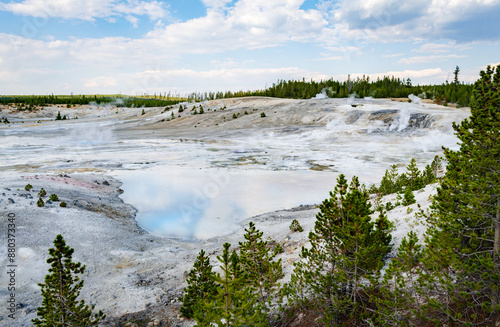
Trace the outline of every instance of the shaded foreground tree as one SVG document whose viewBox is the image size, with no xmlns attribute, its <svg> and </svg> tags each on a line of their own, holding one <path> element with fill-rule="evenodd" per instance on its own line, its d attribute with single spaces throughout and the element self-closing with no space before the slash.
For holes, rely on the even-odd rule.
<svg viewBox="0 0 500 327">
<path fill-rule="evenodd" d="M 315 311 L 324 325 L 341 326 L 350 323 L 358 325 L 370 314 L 366 309 L 370 304 L 369 290 L 377 281 L 380 270 L 384 264 L 383 258 L 389 252 L 391 239 L 390 231 L 391 225 L 382 211 L 376 222 L 372 222 L 370 217 L 371 211 L 368 193 L 359 183 L 357 177 L 353 178 L 349 187 L 343 174 L 337 178 L 337 184 L 329 199 L 324 200 L 316 217 L 315 228 L 309 233 L 310 248 L 303 247 L 300 256 L 302 260 L 295 263 L 295 269 L 287 288 L 289 304 L 296 316 L 298 311 Z"/>
<path fill-rule="evenodd" d="M 252 287 L 248 285 L 244 274 L 241 269 L 240 259 L 236 251 L 230 251 L 230 243 L 224 243 L 222 255 L 217 257 L 221 264 L 222 274 L 216 274 L 214 280 L 217 285 L 217 294 L 213 300 L 205 301 L 205 305 L 201 310 L 206 313 L 202 320 L 197 319 L 197 326 L 223 326 L 227 327 L 248 326 L 267 326 L 267 321 L 265 315 L 260 306 L 255 306 L 256 300 Z M 200 315 L 195 315 L 196 319 Z"/>
<path fill-rule="evenodd" d="M 208 258 L 202 250 L 188 276 L 181 312 L 184 317 L 196 319 L 196 326 L 269 326 L 268 314 L 276 304 L 280 285 L 277 281 L 283 277 L 281 260 L 276 260 L 276 251 L 272 251 L 270 244 L 275 241 L 266 241 L 262 239 L 263 233 L 256 228 L 254 223 L 250 222 L 244 237 L 246 241 L 238 243 L 240 247 L 239 254 L 236 250 L 230 251 L 230 243 L 223 244 L 222 255 L 216 257 L 220 263 L 221 273 L 212 272 L 212 267 Z"/>
<path fill-rule="evenodd" d="M 278 282 L 284 275 L 282 269 L 281 259 L 276 260 L 277 253 L 273 252 L 269 246 L 269 242 L 262 239 L 263 233 L 256 228 L 254 223 L 250 222 L 245 234 L 244 233 L 245 242 L 239 242 L 240 250 L 240 262 L 242 271 L 246 281 L 252 288 L 253 293 L 256 299 L 256 304 L 261 311 L 268 313 L 276 296 L 280 285 Z"/>
<path fill-rule="evenodd" d="M 204 250 L 202 249 L 199 254 L 192 268 L 188 274 L 187 280 L 188 286 L 184 291 L 185 293 L 182 300 L 183 303 L 180 309 L 182 315 L 187 318 L 193 318 L 197 315 L 201 315 L 198 320 L 205 320 L 206 314 L 202 309 L 204 302 L 213 300 L 217 292 L 217 287 L 214 281 L 215 274 L 212 270 L 212 267 L 209 259 Z"/>
<path fill-rule="evenodd" d="M 423 276 L 424 285 L 429 292 L 424 314 L 436 323 L 452 326 L 463 326 L 476 325 L 497 326 L 500 321 L 500 254 L 499 250 L 500 240 L 500 65 L 495 72 L 489 67 L 480 73 L 481 78 L 475 83 L 471 103 L 471 116 L 460 124 L 452 124 L 457 136 L 461 142 L 459 151 L 446 150 L 447 170 L 434 201 L 435 217 L 428 232 L 425 262 L 428 273 Z"/>
<path fill-rule="evenodd" d="M 84 300 L 77 300 L 84 283 L 76 274 L 83 274 L 85 270 L 85 266 L 78 262 L 72 262 L 73 249 L 67 246 L 62 236 L 59 233 L 54 240 L 54 248 L 49 249 L 50 258 L 46 261 L 51 265 L 48 276 L 46 275 L 44 283 L 39 283 L 43 297 L 42 304 L 37 310 L 38 317 L 32 320 L 35 326 L 54 327 L 79 326 L 97 326 L 99 322 L 106 317 L 101 311 L 95 314 L 91 313 L 94 309 L 95 305 L 90 306 L 85 304 Z"/>
</svg>

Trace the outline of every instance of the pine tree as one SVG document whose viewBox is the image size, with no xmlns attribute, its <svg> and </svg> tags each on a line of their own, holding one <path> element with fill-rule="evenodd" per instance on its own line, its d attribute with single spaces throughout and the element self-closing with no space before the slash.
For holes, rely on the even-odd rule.
<svg viewBox="0 0 500 327">
<path fill-rule="evenodd" d="M 263 311 L 268 311 L 269 307 L 277 292 L 280 285 L 277 281 L 284 276 L 282 270 L 281 259 L 275 261 L 276 255 L 268 245 L 269 241 L 263 241 L 262 238 L 263 233 L 256 229 L 254 223 L 250 222 L 244 237 L 246 241 L 239 243 L 240 249 L 240 263 L 242 271 L 245 275 L 245 278 L 255 291 L 257 302 Z"/>
<path fill-rule="evenodd" d="M 183 303 L 180 309 L 181 315 L 187 318 L 192 318 L 198 315 L 196 319 L 199 322 L 204 321 L 204 313 L 202 309 L 204 302 L 209 301 L 208 302 L 212 301 L 217 293 L 217 289 L 214 280 L 215 274 L 212 270 L 209 257 L 208 257 L 202 248 L 193 266 L 188 275 L 187 280 L 188 287 L 184 289 L 185 293 L 182 300 Z"/>
<path fill-rule="evenodd" d="M 196 326 L 208 326 L 208 324 L 215 324 L 220 327 L 259 326 L 266 326 L 267 322 L 263 317 L 263 313 L 255 306 L 256 300 L 252 288 L 247 286 L 245 280 L 245 276 L 241 270 L 240 261 L 239 257 L 235 251 L 230 252 L 230 244 L 226 242 L 223 246 L 223 251 L 222 255 L 217 257 L 221 264 L 222 274 L 217 274 L 214 280 L 217 284 L 217 294 L 213 302 L 205 302 L 204 310 L 207 314 L 206 318 L 207 324 L 201 324 Z"/>
<path fill-rule="evenodd" d="M 379 191 L 381 195 L 385 195 L 394 193 L 398 191 L 399 189 L 397 183 L 398 173 L 396 165 L 392 165 L 390 170 L 386 170 L 385 174 L 383 177 L 379 187 Z"/>
<path fill-rule="evenodd" d="M 300 256 L 303 259 L 295 263 L 295 269 L 290 282 L 287 286 L 291 303 L 303 307 L 314 307 L 322 317 L 322 322 L 328 325 L 342 325 L 349 319 L 360 320 L 364 314 L 364 309 L 367 305 L 366 290 L 369 281 L 375 282 L 375 277 L 383 266 L 383 258 L 390 249 L 390 225 L 382 213 L 376 224 L 370 221 L 371 212 L 368 193 L 359 183 L 358 179 L 354 176 L 349 187 L 343 174 L 337 178 L 337 184 L 329 199 L 324 200 L 316 217 L 315 227 L 309 234 L 310 248 L 303 247 Z"/>
<path fill-rule="evenodd" d="M 436 180 L 436 175 L 435 175 L 431 165 L 426 165 L 426 166 L 422 173 L 422 179 L 423 185 L 426 185 L 434 183 Z"/>
<path fill-rule="evenodd" d="M 460 71 L 459 66 L 456 66 L 456 68 L 454 72 L 454 83 L 455 85 L 459 85 L 459 81 L 458 76 Z"/>
<path fill-rule="evenodd" d="M 416 203 L 416 201 L 412 191 L 410 187 L 408 185 L 405 189 L 405 190 L 402 203 L 405 207 L 406 206 Z"/>
<path fill-rule="evenodd" d="M 78 262 L 72 262 L 73 249 L 67 246 L 62 236 L 59 233 L 54 240 L 54 248 L 49 249 L 49 258 L 47 262 L 51 267 L 44 283 L 39 283 L 43 297 L 42 306 L 38 307 L 37 312 L 38 317 L 32 320 L 35 326 L 53 327 L 80 326 L 97 326 L 99 322 L 103 320 L 106 316 L 100 311 L 95 314 L 91 313 L 94 309 L 95 305 L 90 306 L 85 304 L 84 300 L 77 301 L 84 283 L 76 274 L 83 274 L 85 270 L 85 266 Z"/>
<path fill-rule="evenodd" d="M 416 164 L 416 159 L 412 158 L 409 165 L 405 168 L 407 168 L 406 178 L 406 182 L 405 186 L 409 187 L 412 191 L 418 190 L 424 186 L 422 182 L 421 174 Z"/>
<path fill-rule="evenodd" d="M 430 298 L 426 308 L 436 316 L 437 321 L 458 326 L 473 324 L 477 325 L 496 326 L 500 320 L 500 192 L 500 65 L 495 72 L 488 66 L 487 70 L 481 72 L 481 78 L 475 83 L 470 106 L 472 115 L 460 124 L 452 124 L 461 143 L 459 151 L 445 150 L 445 155 L 448 163 L 446 172 L 433 204 L 436 217 L 432 224 L 434 228 L 430 229 L 427 244 L 426 265 L 430 272 L 427 280 L 439 285 L 445 298 Z"/>
<path fill-rule="evenodd" d="M 60 111 L 58 111 L 58 113 L 55 119 L 56 120 L 62 120 L 62 117 Z"/>
</svg>

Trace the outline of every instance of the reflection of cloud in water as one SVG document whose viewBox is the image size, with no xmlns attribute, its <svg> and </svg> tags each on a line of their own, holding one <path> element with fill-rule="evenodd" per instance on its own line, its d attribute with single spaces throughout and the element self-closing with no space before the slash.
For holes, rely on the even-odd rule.
<svg viewBox="0 0 500 327">
<path fill-rule="evenodd" d="M 147 170 L 127 172 L 120 172 L 119 177 L 124 183 L 125 193 L 120 197 L 138 209 L 138 224 L 152 233 L 163 235 L 186 238 L 206 238 L 229 233 L 234 230 L 242 219 L 265 212 L 297 206 L 301 204 L 310 204 L 319 202 L 328 195 L 328 191 L 332 189 L 337 174 L 308 171 L 303 172 L 271 171 L 254 170 L 250 171 L 215 169 L 202 170 L 178 167 L 171 167 L 167 170 L 160 167 L 155 167 Z"/>
</svg>

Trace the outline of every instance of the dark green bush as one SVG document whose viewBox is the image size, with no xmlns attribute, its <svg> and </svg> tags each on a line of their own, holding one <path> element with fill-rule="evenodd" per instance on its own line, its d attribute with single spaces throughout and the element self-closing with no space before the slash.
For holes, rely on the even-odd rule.
<svg viewBox="0 0 500 327">
<path fill-rule="evenodd" d="M 37 200 L 37 206 L 40 207 L 44 207 L 45 205 L 45 204 L 42 198 L 39 198 L 38 202 Z"/>
<path fill-rule="evenodd" d="M 49 198 L 50 201 L 59 201 L 58 196 L 55 194 L 51 194 Z"/>
<path fill-rule="evenodd" d="M 295 219 L 294 219 L 289 227 L 292 232 L 302 232 L 303 230 L 303 229 L 299 222 Z"/>
<path fill-rule="evenodd" d="M 33 187 L 31 184 L 27 184 L 25 187 L 26 192 L 27 191 L 30 191 Z"/>
<path fill-rule="evenodd" d="M 416 201 L 412 191 L 408 186 L 405 190 L 405 191 L 402 203 L 405 206 L 407 206 L 415 203 Z"/>
<path fill-rule="evenodd" d="M 45 197 L 47 193 L 46 192 L 43 187 L 42 189 L 41 187 L 41 189 L 38 194 L 39 197 Z"/>
</svg>

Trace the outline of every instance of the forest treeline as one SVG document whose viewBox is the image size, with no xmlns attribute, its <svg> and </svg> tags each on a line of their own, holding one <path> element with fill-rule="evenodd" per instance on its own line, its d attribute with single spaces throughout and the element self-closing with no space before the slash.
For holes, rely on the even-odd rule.
<svg viewBox="0 0 500 327">
<path fill-rule="evenodd" d="M 20 110 L 31 110 L 37 107 L 42 107 L 48 105 L 65 105 L 68 107 L 79 105 L 87 105 L 91 104 L 100 105 L 112 104 L 118 107 L 157 107 L 173 105 L 186 100 L 185 98 L 174 98 L 161 96 L 141 97 L 106 96 L 96 95 L 82 95 L 60 96 L 51 94 L 53 95 L 39 96 L 35 95 L 29 96 L 0 96 L 0 104 L 7 105 L 14 105 Z"/>
<path fill-rule="evenodd" d="M 363 98 L 365 97 L 382 98 L 406 98 L 408 95 L 413 94 L 425 99 L 430 99 L 439 104 L 447 105 L 449 103 L 454 103 L 459 107 L 468 107 L 472 91 L 472 85 L 458 82 L 458 79 L 451 83 L 447 82 L 439 85 L 413 85 L 410 79 L 403 79 L 385 76 L 372 82 L 368 76 L 363 77 L 354 79 L 349 78 L 342 82 L 331 79 L 317 82 L 312 80 L 308 81 L 304 79 L 300 80 L 280 80 L 268 87 L 262 90 L 250 91 L 237 91 L 194 93 L 189 96 L 190 99 L 202 100 L 209 99 L 207 100 L 248 96 L 262 96 L 283 98 L 304 99 L 310 99 L 321 93 L 323 93 L 330 98 L 345 98 L 351 96 Z"/>
<path fill-rule="evenodd" d="M 436 85 L 413 85 L 410 78 L 404 79 L 386 76 L 372 80 L 367 76 L 352 78 L 348 77 L 347 81 L 339 81 L 331 79 L 318 81 L 310 80 L 279 80 L 270 86 L 260 90 L 204 92 L 194 92 L 183 98 L 170 96 L 170 93 L 139 96 L 134 97 L 98 95 L 77 95 L 65 96 L 51 95 L 39 96 L 35 95 L 29 96 L 0 96 L 0 105 L 13 104 L 24 110 L 46 105 L 61 104 L 69 106 L 95 104 L 100 105 L 113 104 L 119 107 L 156 107 L 172 105 L 184 101 L 198 101 L 251 96 L 260 96 L 299 99 L 310 99 L 322 93 L 330 98 L 346 98 L 350 96 L 362 98 L 366 97 L 379 98 L 407 98 L 411 93 L 425 99 L 430 99 L 439 104 L 455 103 L 457 107 L 468 107 L 472 91 L 472 85 L 460 82 L 458 78 L 459 69 L 457 66 L 454 81 Z"/>
</svg>

